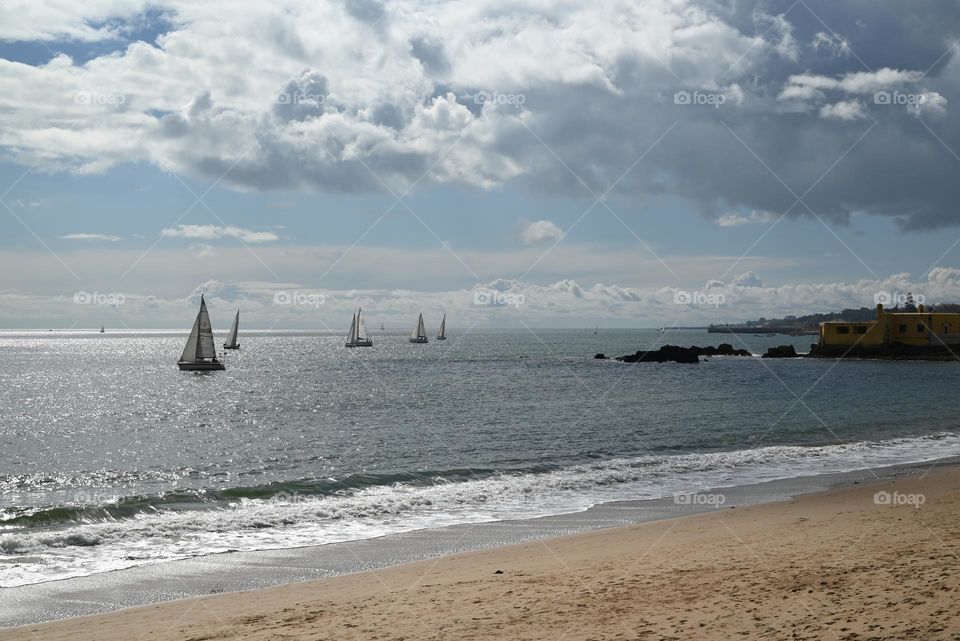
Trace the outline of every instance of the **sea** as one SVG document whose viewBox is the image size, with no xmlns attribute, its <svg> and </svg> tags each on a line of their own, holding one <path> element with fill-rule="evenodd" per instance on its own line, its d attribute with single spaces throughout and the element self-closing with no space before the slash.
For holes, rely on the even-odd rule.
<svg viewBox="0 0 960 641">
<path fill-rule="evenodd" d="M 0 587 L 20 586 L 230 551 L 271 550 L 366 539 L 430 528 L 578 512 L 603 502 L 648 499 L 768 481 L 960 456 L 960 363 L 885 362 L 757 358 L 767 347 L 790 343 L 803 353 L 815 337 L 708 334 L 701 330 L 460 330 L 450 321 L 447 341 L 413 346 L 404 334 L 374 331 L 372 348 L 344 349 L 344 336 L 310 332 L 240 332 L 241 349 L 225 354 L 226 371 L 207 373 L 180 372 L 176 366 L 186 332 L 3 331 L 0 343 Z M 592 358 L 600 351 L 611 357 L 665 344 L 715 346 L 723 341 L 750 351 L 755 357 L 709 357 L 696 364 L 629 364 Z"/>
</svg>

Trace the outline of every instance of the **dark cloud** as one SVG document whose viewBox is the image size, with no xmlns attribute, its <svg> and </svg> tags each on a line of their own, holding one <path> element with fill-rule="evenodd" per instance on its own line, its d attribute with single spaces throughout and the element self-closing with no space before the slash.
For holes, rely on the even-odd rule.
<svg viewBox="0 0 960 641">
<path fill-rule="evenodd" d="M 450 65 L 445 52 L 443 43 L 434 37 L 428 36 L 419 36 L 411 39 L 411 52 L 413 56 L 419 60 L 427 71 L 434 74 L 443 73 L 448 70 Z"/>
</svg>

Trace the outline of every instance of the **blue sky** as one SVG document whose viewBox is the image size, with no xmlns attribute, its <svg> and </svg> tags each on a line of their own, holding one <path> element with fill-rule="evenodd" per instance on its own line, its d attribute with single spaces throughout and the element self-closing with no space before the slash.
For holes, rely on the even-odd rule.
<svg viewBox="0 0 960 641">
<path fill-rule="evenodd" d="M 927 31 L 889 19 L 896 5 L 752 2 L 677 5 L 500 3 L 333 1 L 315 4 L 293 1 L 233 7 L 172 2 L 87 5 L 67 8 L 15 2 L 0 10 L 0 166 L 3 327 L 84 326 L 103 314 L 100 308 L 70 304 L 78 291 L 123 293 L 125 324 L 132 327 L 175 326 L 204 290 L 215 305 L 247 307 L 254 325 L 292 327 L 339 321 L 360 302 L 390 318 L 406 317 L 422 301 L 489 325 L 577 326 L 598 319 L 615 326 L 646 326 L 701 319 L 732 321 L 872 304 L 877 292 L 912 289 L 936 302 L 960 299 L 955 198 L 960 131 L 947 114 L 958 86 L 958 13 L 930 2 Z M 528 307 L 486 309 L 471 302 L 476 288 L 527 295 Z M 271 304 L 277 291 L 326 293 L 326 306 L 300 311 Z M 725 291 L 725 304 L 701 309 L 671 304 L 676 291 Z"/>
</svg>

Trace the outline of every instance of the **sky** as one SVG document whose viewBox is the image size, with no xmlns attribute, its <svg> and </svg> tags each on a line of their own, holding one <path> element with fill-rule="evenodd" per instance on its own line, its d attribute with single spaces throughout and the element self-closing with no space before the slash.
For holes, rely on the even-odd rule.
<svg viewBox="0 0 960 641">
<path fill-rule="evenodd" d="M 780 1 L 292 0 L 234 2 L 226 0 L 8 0 L 0 6 L 0 328 L 188 328 L 204 293 L 216 328 L 223 330 L 238 307 L 248 329 L 347 329 L 353 310 L 362 305 L 370 324 L 411 329 L 419 311 L 435 326 L 444 312 L 453 327 L 651 327 L 740 321 L 894 302 L 909 292 L 927 303 L 960 302 L 960 126 L 949 110 L 960 96 L 960 4 L 942 1 Z"/>
</svg>

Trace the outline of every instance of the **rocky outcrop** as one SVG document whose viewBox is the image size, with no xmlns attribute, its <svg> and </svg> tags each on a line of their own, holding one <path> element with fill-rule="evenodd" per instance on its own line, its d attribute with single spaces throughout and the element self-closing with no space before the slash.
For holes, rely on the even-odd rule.
<svg viewBox="0 0 960 641">
<path fill-rule="evenodd" d="M 713 356 L 717 355 L 726 356 L 751 356 L 751 353 L 745 349 L 734 349 L 732 345 L 727 343 L 722 343 L 716 347 L 710 346 L 700 348 L 696 346 L 691 347 L 690 349 L 699 350 L 699 355 L 704 356 Z"/>
<path fill-rule="evenodd" d="M 699 356 L 751 356 L 750 352 L 744 349 L 734 349 L 731 344 L 724 343 L 717 346 L 697 347 L 699 346 L 684 347 L 669 345 L 662 346 L 658 350 L 638 351 L 634 354 L 617 357 L 616 360 L 629 363 L 644 362 L 654 362 L 661 363 L 666 362 L 689 363 L 699 363 Z M 599 358 L 600 354 L 594 357 Z"/>
<path fill-rule="evenodd" d="M 762 355 L 762 358 L 796 358 L 799 356 L 796 351 L 793 345 L 782 345 L 780 346 L 768 348 L 766 352 Z"/>
<path fill-rule="evenodd" d="M 604 353 L 597 353 L 594 357 L 594 359 L 602 360 L 606 360 L 607 358 Z"/>
<path fill-rule="evenodd" d="M 670 345 L 666 345 L 655 351 L 637 351 L 635 354 L 618 357 L 617 360 L 628 363 L 647 362 L 651 362 L 662 363 L 666 362 L 689 363 L 699 363 L 699 348 L 686 348 Z"/>
</svg>

